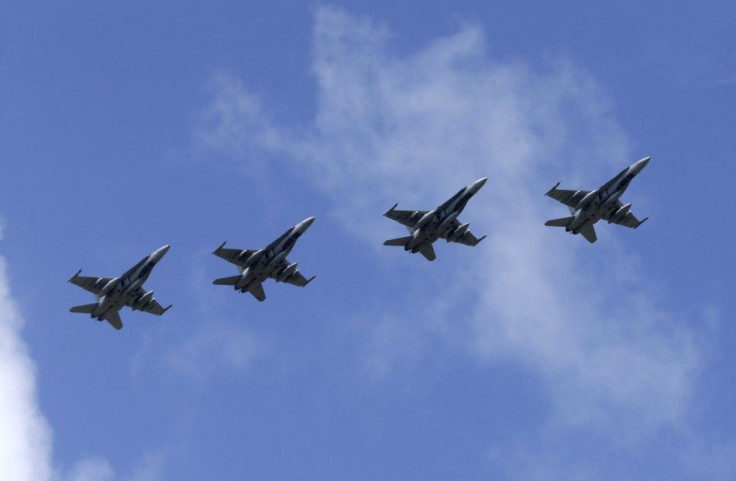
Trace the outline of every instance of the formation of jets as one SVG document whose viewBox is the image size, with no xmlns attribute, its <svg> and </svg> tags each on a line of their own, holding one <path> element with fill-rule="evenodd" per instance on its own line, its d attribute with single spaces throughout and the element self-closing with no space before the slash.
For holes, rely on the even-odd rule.
<svg viewBox="0 0 736 481">
<path fill-rule="evenodd" d="M 647 157 L 629 166 L 599 188 L 591 191 L 558 189 L 559 182 L 545 194 L 569 207 L 570 216 L 547 221 L 544 225 L 562 227 L 571 234 L 580 234 L 592 244 L 597 240 L 594 224 L 601 220 L 636 229 L 648 219 L 638 220 L 631 210 L 631 203 L 623 204 L 620 199 L 634 177 L 640 173 L 651 159 Z M 235 265 L 239 273 L 233 276 L 214 279 L 213 284 L 232 286 L 234 290 L 253 295 L 260 302 L 267 298 L 262 284 L 267 278 L 301 287 L 308 285 L 315 277 L 305 278 L 297 268 L 297 263 L 291 263 L 286 259 L 298 240 L 314 222 L 315 217 L 310 217 L 290 228 L 262 250 L 225 248 L 225 241 L 212 253 Z M 430 211 L 397 210 L 395 205 L 383 215 L 406 226 L 410 235 L 385 241 L 383 245 L 403 247 L 405 251 L 422 254 L 429 262 L 436 259 L 433 243 L 439 239 L 474 247 L 487 236 L 477 238 L 469 229 L 469 223 L 462 223 L 458 218 L 469 201 L 486 183 L 488 178 L 484 177 L 463 188 L 435 209 Z M 169 250 L 169 246 L 165 245 L 144 258 L 118 278 L 80 276 L 81 269 L 68 281 L 96 295 L 95 303 L 71 307 L 70 312 L 87 314 L 99 321 L 108 321 L 116 330 L 123 327 L 119 312 L 124 306 L 161 316 L 172 306 L 162 307 L 153 296 L 153 291 L 146 291 L 143 286 L 153 269 Z"/>
</svg>

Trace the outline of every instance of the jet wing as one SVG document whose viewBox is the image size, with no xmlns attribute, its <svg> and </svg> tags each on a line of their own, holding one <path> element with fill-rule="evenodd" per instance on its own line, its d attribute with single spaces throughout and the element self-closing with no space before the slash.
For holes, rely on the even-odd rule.
<svg viewBox="0 0 736 481">
<path fill-rule="evenodd" d="M 312 276 L 308 280 L 297 268 L 293 273 L 289 274 L 286 278 L 279 280 L 279 274 L 283 271 L 281 270 L 285 268 L 290 264 L 286 259 L 280 264 L 279 268 L 274 270 L 270 276 L 272 278 L 279 282 L 284 282 L 299 287 L 304 287 L 312 281 L 316 276 Z"/>
<path fill-rule="evenodd" d="M 571 190 L 557 189 L 558 184 L 545 194 L 546 195 L 574 209 L 586 194 L 587 195 L 590 191 L 582 190 Z"/>
<path fill-rule="evenodd" d="M 79 276 L 80 270 L 68 281 L 96 295 L 98 295 L 108 282 L 114 278 L 97 277 L 93 277 Z"/>
<path fill-rule="evenodd" d="M 457 239 L 449 240 L 446 232 L 442 237 L 450 242 L 454 242 L 463 244 L 469 246 L 474 246 L 483 240 L 487 236 L 482 236 L 481 238 L 477 238 L 472 232 L 468 231 Z M 461 223 L 455 218 L 452 228 L 447 232 L 451 232 L 461 226 Z"/>
<path fill-rule="evenodd" d="M 162 306 L 154 299 L 143 308 L 142 311 L 146 312 L 151 314 L 160 316 L 164 314 L 172 305 L 170 305 L 165 308 Z"/>
<path fill-rule="evenodd" d="M 253 253 L 258 252 L 255 250 L 226 248 L 224 247 L 225 243 L 224 243 L 216 249 L 213 254 L 242 268 L 245 262 Z"/>
<path fill-rule="evenodd" d="M 389 211 L 384 214 L 387 217 L 404 225 L 408 227 L 412 227 L 429 211 L 422 211 L 400 210 L 395 209 L 396 205 L 389 210 Z"/>
<path fill-rule="evenodd" d="M 638 227 L 646 221 L 648 217 L 640 221 L 637 218 L 633 213 L 629 212 L 627 214 L 613 221 L 613 223 L 634 229 Z M 619 201 L 617 201 L 615 208 L 610 211 L 604 215 L 603 219 L 610 222 L 611 214 L 615 213 L 623 204 Z"/>
<path fill-rule="evenodd" d="M 161 306 L 155 298 L 154 298 L 141 309 L 137 309 L 134 302 L 129 302 L 127 305 L 137 310 L 140 310 L 147 313 L 160 316 L 164 314 L 172 305 L 165 307 Z M 143 296 L 147 292 L 141 287 L 139 287 L 136 292 L 136 296 L 132 299 L 136 300 Z"/>
</svg>

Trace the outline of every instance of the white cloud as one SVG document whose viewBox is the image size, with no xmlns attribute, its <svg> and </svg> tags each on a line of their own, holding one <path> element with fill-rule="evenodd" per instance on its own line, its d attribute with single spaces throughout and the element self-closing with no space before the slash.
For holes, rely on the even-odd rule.
<svg viewBox="0 0 736 481">
<path fill-rule="evenodd" d="M 0 469 L 3 479 L 18 481 L 36 481 L 48 479 L 51 473 L 50 465 L 52 436 L 50 428 L 39 409 L 36 391 L 36 371 L 27 347 L 20 334 L 24 324 L 23 320 L 11 296 L 7 276 L 5 260 L 0 256 Z"/>
<path fill-rule="evenodd" d="M 316 14 L 313 70 L 318 84 L 316 116 L 306 128 L 258 124 L 252 131 L 248 127 L 264 118 L 258 102 L 237 79 L 227 77 L 208 114 L 208 125 L 199 136 L 209 146 L 229 153 L 241 162 L 243 146 L 280 154 L 334 200 L 335 213 L 358 238 L 378 247 L 388 234 L 387 221 L 378 215 L 398 199 L 404 208 L 431 207 L 476 178 L 487 175 L 489 181 L 464 214 L 489 239 L 457 263 L 441 261 L 453 247 L 438 246 L 439 261 L 432 267 L 450 285 L 463 288 L 445 294 L 443 302 L 452 308 L 440 310 L 471 318 L 467 348 L 485 362 L 513 362 L 528 367 L 542 379 L 555 408 L 548 429 L 583 429 L 628 447 L 664 428 L 677 428 L 685 419 L 702 362 L 700 342 L 686 320 L 658 305 L 656 291 L 646 282 L 638 260 L 622 244 L 639 233 L 601 224 L 598 245 L 587 245 L 584 240 L 542 225 L 546 219 L 566 215 L 565 208 L 542 195 L 557 179 L 565 188 L 591 186 L 648 153 L 631 153 L 626 137 L 618 126 L 605 95 L 588 73 L 566 60 L 536 62 L 495 60 L 489 53 L 481 29 L 470 24 L 451 36 L 438 39 L 411 56 L 393 56 L 387 47 L 389 31 L 367 18 L 356 18 L 337 8 L 319 7 Z M 419 300 L 414 296 L 404 305 L 386 305 L 369 345 L 369 361 L 378 374 L 389 372 L 397 353 L 396 344 L 409 345 L 411 357 L 418 357 L 427 332 L 446 333 L 435 325 L 408 341 L 400 324 L 409 310 L 431 306 L 416 317 L 436 315 L 436 290 Z M 632 190 L 646 183 L 647 171 Z M 380 256 L 389 256 L 387 248 L 377 247 Z"/>
</svg>

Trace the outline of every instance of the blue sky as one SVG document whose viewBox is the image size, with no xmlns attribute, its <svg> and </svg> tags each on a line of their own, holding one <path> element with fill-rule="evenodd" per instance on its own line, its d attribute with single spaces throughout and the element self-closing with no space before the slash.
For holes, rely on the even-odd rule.
<svg viewBox="0 0 736 481">
<path fill-rule="evenodd" d="M 6 479 L 69 481 L 224 479 L 732 479 L 736 474 L 736 384 L 733 377 L 734 178 L 736 63 L 733 3 L 619 2 L 611 7 L 581 2 L 382 2 L 341 3 L 189 1 L 176 3 L 82 1 L 64 5 L 33 1 L 9 1 L 0 18 L 0 226 L 0 468 Z M 644 155 L 654 159 L 626 193 L 636 215 L 652 219 L 636 232 L 601 224 L 595 246 L 542 225 L 545 219 L 564 216 L 565 208 L 542 195 L 560 179 L 563 188 L 593 188 Z M 380 215 L 396 201 L 404 208 L 429 209 L 481 175 L 490 179 L 462 216 L 476 232 L 490 237 L 474 249 L 441 243 L 434 264 L 380 244 L 403 230 Z M 210 283 L 235 271 L 209 253 L 220 243 L 259 249 L 295 223 L 313 214 L 318 219 L 289 257 L 317 280 L 304 290 L 270 283 L 265 304 Z M 123 311 L 123 331 L 68 313 L 68 306 L 90 302 L 89 294 L 65 282 L 80 266 L 87 275 L 115 276 L 164 243 L 173 247 L 146 284 L 171 311 L 161 318 Z"/>
</svg>

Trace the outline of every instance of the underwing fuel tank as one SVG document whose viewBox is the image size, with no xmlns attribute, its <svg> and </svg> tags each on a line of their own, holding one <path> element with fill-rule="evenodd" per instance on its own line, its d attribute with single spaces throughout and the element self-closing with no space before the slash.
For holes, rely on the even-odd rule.
<svg viewBox="0 0 736 481">
<path fill-rule="evenodd" d="M 448 237 L 448 241 L 455 241 L 459 239 L 461 237 L 466 234 L 469 229 L 469 223 L 466 223 L 461 225 L 451 233 Z"/>
<path fill-rule="evenodd" d="M 451 224 L 455 221 L 459 214 L 459 212 L 453 212 L 444 219 L 438 228 L 438 232 L 442 232 L 448 228 L 449 228 Z"/>
<path fill-rule="evenodd" d="M 608 223 L 616 222 L 628 214 L 632 205 L 633 204 L 630 203 L 626 204 L 621 207 L 610 216 L 609 219 Z"/>
<path fill-rule="evenodd" d="M 268 268 L 272 268 L 276 266 L 283 261 L 284 258 L 286 257 L 287 253 L 286 251 L 282 251 L 272 258 L 268 263 Z"/>
<path fill-rule="evenodd" d="M 136 305 L 137 308 L 142 308 L 147 304 L 153 299 L 154 292 L 152 291 L 148 291 L 144 294 L 143 294 L 137 302 Z"/>
<path fill-rule="evenodd" d="M 245 267 L 249 267 L 253 265 L 258 258 L 259 258 L 263 251 L 262 249 L 255 252 L 249 257 L 248 257 L 245 263 Z"/>
<path fill-rule="evenodd" d="M 580 210 L 586 207 L 598 193 L 597 190 L 594 190 L 585 195 L 575 207 L 575 210 Z"/>
<path fill-rule="evenodd" d="M 128 295 L 136 291 L 143 283 L 144 279 L 140 278 L 133 282 L 125 289 L 124 294 Z"/>
<path fill-rule="evenodd" d="M 414 228 L 418 230 L 430 221 L 434 216 L 434 212 L 427 212 L 417 223 Z"/>
<path fill-rule="evenodd" d="M 297 270 L 298 263 L 292 263 L 287 266 L 277 278 L 277 281 L 282 282 L 285 280 Z"/>
<path fill-rule="evenodd" d="M 617 202 L 623 193 L 623 191 L 617 191 L 610 195 L 605 201 L 603 205 L 604 208 L 608 208 L 616 202 Z"/>
</svg>

